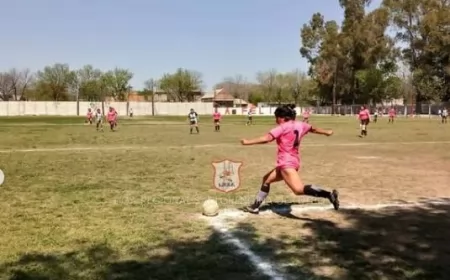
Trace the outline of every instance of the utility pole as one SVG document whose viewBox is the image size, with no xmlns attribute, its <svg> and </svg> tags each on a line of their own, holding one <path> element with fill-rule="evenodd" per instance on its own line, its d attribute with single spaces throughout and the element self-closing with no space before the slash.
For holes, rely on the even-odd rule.
<svg viewBox="0 0 450 280">
<path fill-rule="evenodd" d="M 155 116 L 155 104 L 154 100 L 155 92 L 155 84 L 154 79 L 151 79 L 151 83 L 150 81 L 152 94 L 151 96 L 152 108 L 152 116 Z"/>
<path fill-rule="evenodd" d="M 332 112 L 332 116 L 334 116 L 336 112 L 336 92 L 337 76 L 337 72 L 338 68 L 337 63 L 336 61 L 335 65 L 333 81 L 332 95 L 333 101 Z"/>
</svg>

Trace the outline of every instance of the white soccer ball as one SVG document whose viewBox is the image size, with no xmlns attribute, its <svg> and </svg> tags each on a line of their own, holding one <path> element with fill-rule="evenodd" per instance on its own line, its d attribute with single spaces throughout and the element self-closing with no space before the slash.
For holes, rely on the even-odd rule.
<svg viewBox="0 0 450 280">
<path fill-rule="evenodd" d="M 216 200 L 212 199 L 209 199 L 205 201 L 202 206 L 203 210 L 203 215 L 210 217 L 218 215 L 219 210 L 219 206 Z"/>
</svg>

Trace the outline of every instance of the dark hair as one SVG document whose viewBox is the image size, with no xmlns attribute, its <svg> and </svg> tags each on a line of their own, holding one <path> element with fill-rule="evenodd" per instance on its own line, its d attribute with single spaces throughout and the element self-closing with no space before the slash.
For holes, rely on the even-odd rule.
<svg viewBox="0 0 450 280">
<path fill-rule="evenodd" d="M 294 104 L 291 104 L 287 105 L 278 106 L 274 113 L 275 117 L 280 118 L 282 118 L 287 121 L 290 120 L 295 120 L 296 118 L 296 110 L 295 112 L 296 105 Z"/>
</svg>

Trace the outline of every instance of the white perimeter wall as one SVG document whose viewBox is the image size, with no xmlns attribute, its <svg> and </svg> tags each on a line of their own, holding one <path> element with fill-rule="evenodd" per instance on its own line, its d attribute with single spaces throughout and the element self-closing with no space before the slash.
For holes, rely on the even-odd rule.
<svg viewBox="0 0 450 280">
<path fill-rule="evenodd" d="M 77 116 L 77 106 L 76 102 L 69 101 L 61 102 L 27 101 L 9 101 L 7 102 L 0 102 L 0 116 Z M 199 115 L 210 115 L 214 112 L 213 103 L 202 103 L 198 102 L 192 103 L 177 103 L 155 102 L 154 106 L 155 110 L 155 115 L 164 115 L 183 116 L 188 114 L 192 107 Z M 152 102 L 130 102 L 129 105 L 133 110 L 134 116 L 152 116 Z M 88 108 L 96 109 L 97 108 L 102 108 L 101 102 L 79 102 L 79 116 L 85 116 Z M 105 102 L 105 111 L 110 106 L 114 107 L 121 116 L 127 115 L 127 102 Z M 295 109 L 299 115 L 307 108 L 314 114 L 331 114 L 331 107 L 319 107 L 301 108 L 299 107 Z M 254 115 L 271 116 L 277 107 L 258 107 L 254 109 Z M 247 114 L 247 110 L 239 108 L 218 108 L 222 115 L 231 114 L 234 109 L 237 115 Z M 400 106 L 397 109 L 398 115 L 407 115 L 408 106 Z M 355 109 L 347 110 L 347 114 L 352 115 L 359 106 L 354 105 Z M 431 116 L 431 107 L 429 107 L 429 114 L 424 116 Z"/>
<path fill-rule="evenodd" d="M 53 116 L 77 116 L 77 106 L 76 102 L 67 101 L 63 102 L 26 101 L 25 101 L 10 101 L 6 102 L 0 102 L 0 116 L 40 116 L 44 115 Z M 155 115 L 187 115 L 192 107 L 199 115 L 212 114 L 214 110 L 213 103 L 195 103 L 154 103 Z M 139 116 L 152 115 L 152 102 L 130 102 L 128 107 L 132 108 L 135 116 Z M 88 108 L 102 108 L 101 102 L 79 102 L 79 108 L 80 116 L 85 116 L 87 112 Z M 118 111 L 119 115 L 127 115 L 127 106 L 126 102 L 105 102 L 105 111 L 110 105 Z M 272 115 L 276 107 L 264 107 L 262 108 L 255 108 L 254 115 Z M 223 114 L 232 114 L 232 110 L 236 110 L 237 115 L 247 114 L 246 109 L 236 108 L 219 108 L 219 112 Z M 297 112 L 301 112 L 301 108 L 297 108 Z"/>
</svg>

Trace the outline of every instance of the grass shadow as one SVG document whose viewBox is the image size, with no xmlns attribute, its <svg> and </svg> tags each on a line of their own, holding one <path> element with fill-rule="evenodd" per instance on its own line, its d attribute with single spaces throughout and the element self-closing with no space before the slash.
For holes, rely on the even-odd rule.
<svg viewBox="0 0 450 280">
<path fill-rule="evenodd" d="M 246 256 L 238 254 L 233 246 L 225 244 L 219 234 L 214 232 L 206 241 L 194 240 L 183 241 L 171 240 L 158 246 L 150 247 L 138 245 L 130 249 L 126 258 L 106 244 L 95 245 L 72 252 L 57 254 L 49 254 L 31 253 L 21 256 L 17 261 L 0 265 L 0 279 L 21 280 L 100 279 L 117 280 L 190 279 L 248 279 L 269 280 L 266 276 L 259 274 L 248 261 Z"/>
<path fill-rule="evenodd" d="M 377 211 L 351 210 L 342 210 L 331 218 L 322 218 L 316 219 L 298 216 L 294 216 L 294 220 L 289 221 L 292 225 L 290 234 L 285 234 L 281 232 L 273 233 L 267 238 L 254 241 L 254 247 L 259 248 L 264 255 L 281 263 L 297 263 L 286 267 L 291 275 L 299 275 L 306 272 L 310 275 L 317 275 L 315 279 L 409 279 L 414 280 L 431 279 L 438 280 L 450 279 L 450 200 L 441 198 L 441 204 L 423 202 L 423 206 L 413 206 L 406 208 L 393 207 Z M 328 268 L 331 273 L 321 277 L 316 272 Z M 285 217 L 293 216 L 290 212 L 283 211 L 275 213 Z"/>
</svg>

